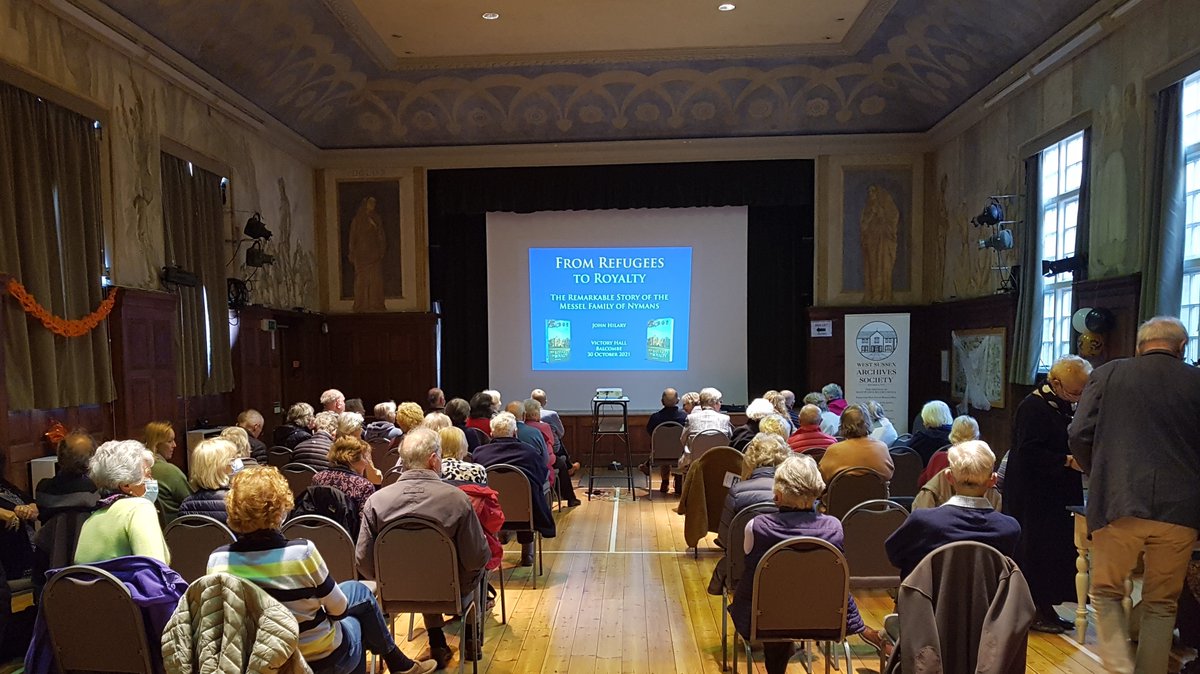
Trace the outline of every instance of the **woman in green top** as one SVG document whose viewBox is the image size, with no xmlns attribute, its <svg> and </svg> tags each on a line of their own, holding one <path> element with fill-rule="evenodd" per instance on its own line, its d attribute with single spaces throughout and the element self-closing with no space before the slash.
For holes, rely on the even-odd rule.
<svg viewBox="0 0 1200 674">
<path fill-rule="evenodd" d="M 156 503 L 161 524 L 164 527 L 178 516 L 179 506 L 192 492 L 187 478 L 181 469 L 170 462 L 176 448 L 175 433 L 170 422 L 161 421 L 147 423 L 144 430 L 143 443 L 155 454 L 155 462 L 152 468 L 152 477 L 157 481 L 159 491 Z"/>
<path fill-rule="evenodd" d="M 169 552 L 153 505 L 149 499 L 153 497 L 152 484 L 144 475 L 144 445 L 134 440 L 106 442 L 99 447 L 89 462 L 90 475 L 101 495 L 97 510 L 86 520 L 80 532 L 75 554 L 75 564 L 88 564 L 124 556 L 139 555 L 155 558 L 165 564 L 169 564 Z"/>
</svg>

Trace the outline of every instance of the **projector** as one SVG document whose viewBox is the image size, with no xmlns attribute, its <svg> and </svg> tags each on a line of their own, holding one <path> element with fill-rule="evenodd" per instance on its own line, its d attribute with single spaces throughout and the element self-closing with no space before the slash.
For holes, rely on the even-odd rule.
<svg viewBox="0 0 1200 674">
<path fill-rule="evenodd" d="M 622 388 L 616 387 L 601 388 L 597 388 L 595 398 L 598 400 L 614 400 L 624 398 Z"/>
</svg>

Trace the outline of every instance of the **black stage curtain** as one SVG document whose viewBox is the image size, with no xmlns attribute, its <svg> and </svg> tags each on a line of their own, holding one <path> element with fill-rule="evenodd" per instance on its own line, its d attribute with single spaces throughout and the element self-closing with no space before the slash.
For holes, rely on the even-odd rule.
<svg viewBox="0 0 1200 674">
<path fill-rule="evenodd" d="M 812 304 L 814 252 L 814 163 L 810 160 L 764 161 L 486 169 L 435 170 L 428 174 L 431 297 L 440 304 L 442 320 L 441 384 L 449 396 L 467 397 L 488 387 L 486 260 L 486 213 L 747 205 L 747 386 L 752 397 L 770 388 L 802 388 L 806 378 L 805 310 Z"/>
</svg>

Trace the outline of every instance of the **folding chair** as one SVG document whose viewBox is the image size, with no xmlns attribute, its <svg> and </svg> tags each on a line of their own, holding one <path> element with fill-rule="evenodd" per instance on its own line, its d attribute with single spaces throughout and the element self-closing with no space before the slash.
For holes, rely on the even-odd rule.
<svg viewBox="0 0 1200 674">
<path fill-rule="evenodd" d="M 282 527 L 282 534 L 289 539 L 305 538 L 316 546 L 322 557 L 331 576 L 338 582 L 357 579 L 355 556 L 355 542 L 345 528 L 330 518 L 321 515 L 310 514 L 299 516 L 289 520 Z"/>
<path fill-rule="evenodd" d="M 744 534 L 747 523 L 759 514 L 778 512 L 778 507 L 772 502 L 763 502 L 748 506 L 734 515 L 729 528 L 726 552 L 727 570 L 722 595 L 722 671 L 728 671 L 728 625 L 729 619 L 728 608 L 744 571 Z"/>
<path fill-rule="evenodd" d="M 849 576 L 845 558 L 832 543 L 813 537 L 792 537 L 774 546 L 763 556 L 754 572 L 751 611 L 750 633 L 744 637 L 737 633 L 744 646 L 749 671 L 754 672 L 750 641 L 789 642 L 809 640 L 826 643 L 826 674 L 830 671 L 831 661 L 829 643 L 842 643 L 847 661 L 847 674 L 854 673 L 846 631 L 846 615 L 848 610 Z M 733 651 L 733 672 L 737 671 L 737 647 Z M 796 610 L 802 602 L 804 610 Z"/>
<path fill-rule="evenodd" d="M 542 557 L 542 539 L 533 524 L 532 491 L 528 478 L 520 469 L 508 464 L 496 464 L 487 468 L 488 478 L 488 486 L 497 492 L 501 508 L 505 516 L 504 531 L 533 533 L 536 551 L 536 573 L 531 573 L 530 577 L 533 589 L 536 589 L 536 577 L 544 572 Z M 497 571 L 500 577 L 500 591 L 502 623 L 506 623 L 506 599 L 504 591 L 504 570 L 502 565 Z"/>
<path fill-rule="evenodd" d="M 897 589 L 901 581 L 899 569 L 892 565 L 888 559 L 884 543 L 906 520 L 908 513 L 904 508 L 890 500 L 871 500 L 853 507 L 842 519 L 844 538 L 843 551 L 849 567 L 851 589 Z M 881 673 L 885 665 L 885 654 L 881 649 L 879 655 Z"/>
<path fill-rule="evenodd" d="M 295 463 L 290 463 L 279 469 L 287 481 L 294 497 L 298 499 L 311 484 L 313 478 L 317 472 L 315 468 L 307 464 Z"/>
<path fill-rule="evenodd" d="M 291 462 L 292 450 L 283 446 L 273 446 L 268 451 L 268 465 L 278 468 L 282 468 Z"/>
<path fill-rule="evenodd" d="M 130 592 L 123 582 L 104 570 L 84 565 L 75 565 L 60 570 L 47 582 L 41 597 L 41 615 L 45 620 L 55 657 L 62 672 L 112 672 L 153 674 L 152 658 L 141 610 L 133 601 Z"/>
<path fill-rule="evenodd" d="M 380 487 L 385 487 L 395 483 L 403 472 L 402 466 L 397 465 L 386 471 Z"/>
<path fill-rule="evenodd" d="M 881 475 L 866 467 L 850 467 L 840 471 L 829 481 L 824 498 L 822 499 L 826 514 L 841 519 L 854 506 L 867 501 L 888 498 L 888 480 Z"/>
<path fill-rule="evenodd" d="M 398 452 L 389 451 L 392 445 L 392 441 L 386 438 L 377 438 L 369 441 L 374 467 L 385 473 L 397 464 L 399 457 Z"/>
<path fill-rule="evenodd" d="M 219 521 L 206 515 L 192 514 L 178 517 L 170 522 L 163 531 L 164 538 L 171 552 L 171 567 L 189 584 L 207 573 L 207 560 L 217 547 L 234 543 L 236 538 L 230 529 Z"/>
<path fill-rule="evenodd" d="M 398 613 L 452 614 L 462 616 L 464 646 L 469 616 L 474 618 L 478 645 L 484 643 L 484 622 L 479 609 L 481 598 L 486 596 L 486 575 L 464 596 L 456 548 L 453 540 L 441 526 L 431 520 L 416 516 L 406 516 L 388 523 L 375 539 L 374 552 L 378 601 L 385 615 L 392 616 Z M 460 647 L 460 674 L 465 670 L 466 655 Z M 472 673 L 479 671 L 477 661 L 473 659 Z"/>
<path fill-rule="evenodd" d="M 679 422 L 669 421 L 656 426 L 651 436 L 651 451 L 648 463 L 647 489 L 650 493 L 647 497 L 652 499 L 652 481 L 655 476 L 655 463 L 664 460 L 674 463 L 682 452 L 682 426 Z"/>
</svg>

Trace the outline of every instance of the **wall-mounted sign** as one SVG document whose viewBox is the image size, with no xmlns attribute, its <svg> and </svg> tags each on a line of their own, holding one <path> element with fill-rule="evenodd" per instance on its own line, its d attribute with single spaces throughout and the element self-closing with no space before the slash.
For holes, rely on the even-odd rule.
<svg viewBox="0 0 1200 674">
<path fill-rule="evenodd" d="M 816 320 L 810 322 L 810 333 L 811 337 L 832 337 L 833 331 L 832 320 Z"/>
</svg>

